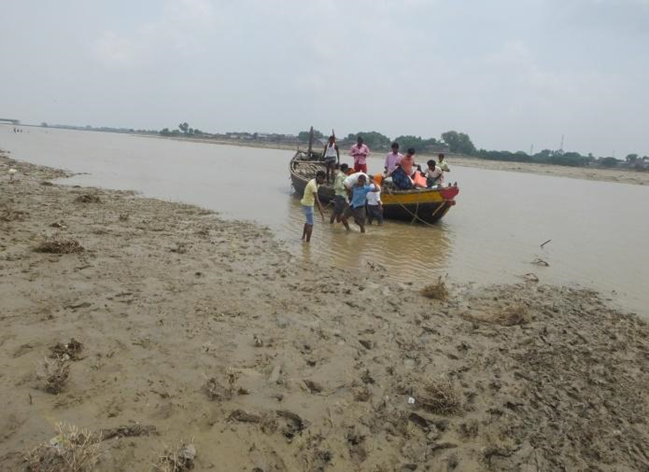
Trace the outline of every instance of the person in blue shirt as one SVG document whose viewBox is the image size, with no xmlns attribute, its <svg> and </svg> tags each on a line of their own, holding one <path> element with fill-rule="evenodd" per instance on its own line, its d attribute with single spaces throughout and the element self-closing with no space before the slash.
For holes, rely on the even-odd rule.
<svg viewBox="0 0 649 472">
<path fill-rule="evenodd" d="M 368 184 L 365 175 L 360 175 L 356 183 L 348 191 L 350 199 L 350 204 L 343 214 L 342 219 L 343 224 L 348 231 L 349 227 L 347 220 L 353 215 L 355 223 L 360 227 L 361 233 L 365 233 L 365 227 L 366 211 L 365 207 L 367 194 L 370 192 L 376 192 L 380 191 L 380 187 L 372 183 Z"/>
</svg>

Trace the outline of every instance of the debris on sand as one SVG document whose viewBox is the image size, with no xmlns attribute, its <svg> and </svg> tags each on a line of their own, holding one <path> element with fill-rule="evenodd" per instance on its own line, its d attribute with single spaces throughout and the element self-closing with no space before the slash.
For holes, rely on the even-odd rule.
<svg viewBox="0 0 649 472">
<path fill-rule="evenodd" d="M 65 360 L 70 360 L 77 361 L 81 359 L 80 354 L 83 349 L 83 344 L 71 337 L 71 340 L 67 343 L 58 343 L 50 347 L 51 355 L 50 353 L 50 358 L 55 358 L 59 357 Z"/>
<path fill-rule="evenodd" d="M 299 434 L 308 427 L 309 423 L 297 414 L 287 410 L 278 410 L 274 412 L 269 412 L 261 414 L 250 413 L 241 409 L 236 409 L 230 413 L 227 420 L 246 423 L 258 424 L 263 432 L 268 433 L 272 433 L 279 430 L 286 439 L 291 442 L 295 436 Z"/>
<path fill-rule="evenodd" d="M 59 394 L 63 389 L 68 380 L 70 372 L 70 366 L 65 358 L 57 356 L 52 359 L 45 359 L 44 366 L 44 371 L 40 376 L 44 384 L 43 388 L 46 392 L 54 394 Z"/>
<path fill-rule="evenodd" d="M 539 266 L 548 267 L 551 265 L 548 262 L 540 258 L 535 258 L 531 263 Z"/>
<path fill-rule="evenodd" d="M 157 463 L 154 467 L 157 472 L 182 472 L 194 469 L 194 460 L 196 456 L 196 450 L 194 445 L 190 443 L 190 444 L 181 443 L 181 446 L 175 450 L 166 450 L 160 457 Z"/>
<path fill-rule="evenodd" d="M 366 385 L 360 385 L 353 388 L 352 391 L 354 400 L 360 402 L 366 402 L 370 400 L 372 394 L 370 390 Z"/>
<path fill-rule="evenodd" d="M 233 421 L 248 423 L 260 423 L 263 418 L 259 415 L 249 413 L 244 410 L 240 409 L 236 409 L 228 416 L 228 420 Z"/>
<path fill-rule="evenodd" d="M 175 247 L 170 249 L 171 252 L 174 252 L 180 254 L 186 254 L 188 245 L 184 242 L 177 242 Z"/>
<path fill-rule="evenodd" d="M 415 396 L 418 404 L 422 406 L 425 410 L 438 414 L 451 414 L 459 412 L 462 406 L 461 394 L 455 386 L 450 380 L 443 378 L 437 378 L 435 379 L 430 379 L 424 383 L 423 387 L 418 390 Z"/>
<path fill-rule="evenodd" d="M 28 452 L 25 457 L 28 472 L 88 472 L 93 470 L 100 456 L 100 449 L 101 435 L 95 435 L 86 430 L 81 430 L 73 425 L 62 423 L 56 425 L 58 435 Z"/>
<path fill-rule="evenodd" d="M 216 400 L 220 401 L 229 400 L 232 396 L 232 392 L 227 388 L 222 385 L 216 377 L 212 377 L 207 379 L 203 387 L 208 396 L 210 400 Z"/>
<path fill-rule="evenodd" d="M 71 254 L 84 252 L 85 249 L 79 242 L 73 239 L 61 239 L 53 238 L 45 241 L 36 247 L 36 252 L 55 254 Z"/>
<path fill-rule="evenodd" d="M 444 281 L 441 276 L 436 283 L 429 285 L 425 287 L 421 290 L 421 294 L 426 297 L 431 299 L 443 301 L 447 300 L 448 296 L 448 290 Z"/>
<path fill-rule="evenodd" d="M 0 221 L 6 222 L 19 221 L 23 221 L 28 213 L 21 211 L 15 210 L 7 205 L 2 205 L 0 208 Z"/>
<path fill-rule="evenodd" d="M 100 432 L 100 437 L 104 440 L 108 440 L 113 438 L 134 437 L 157 435 L 157 428 L 153 425 L 144 425 L 138 423 L 128 426 L 121 426 L 116 428 L 102 429 Z"/>
<path fill-rule="evenodd" d="M 228 367 L 225 372 L 226 382 L 221 381 L 215 377 L 206 378 L 206 381 L 203 387 L 210 399 L 222 401 L 231 399 L 236 394 L 245 394 L 249 393 L 245 389 L 237 387 L 237 382 L 240 374 L 241 373 L 232 367 Z M 227 382 L 227 386 L 223 384 Z"/>
<path fill-rule="evenodd" d="M 308 427 L 309 423 L 298 415 L 297 414 L 287 410 L 277 410 L 276 413 L 279 420 L 279 429 L 289 442 L 297 435 L 299 434 Z"/>
<path fill-rule="evenodd" d="M 507 306 L 501 311 L 492 315 L 489 321 L 506 326 L 522 325 L 532 321 L 532 317 L 527 306 L 522 303 L 515 303 Z"/>
<path fill-rule="evenodd" d="M 76 197 L 74 201 L 80 203 L 103 203 L 98 195 L 92 194 L 86 193 L 88 194 L 82 194 Z"/>
<path fill-rule="evenodd" d="M 309 379 L 304 379 L 303 381 L 306 388 L 310 393 L 321 393 L 324 389 L 322 385 L 317 382 L 314 381 Z"/>
<path fill-rule="evenodd" d="M 51 224 L 50 227 L 52 227 L 60 229 L 67 229 L 67 225 L 62 221 L 58 221 Z"/>
<path fill-rule="evenodd" d="M 533 282 L 538 283 L 540 279 L 539 279 L 537 275 L 533 273 L 527 273 L 520 277 L 529 282 Z"/>
<path fill-rule="evenodd" d="M 497 307 L 485 308 L 486 311 L 466 314 L 464 317 L 472 321 L 505 326 L 513 326 L 527 324 L 533 320 L 529 307 L 523 303 L 519 302 Z"/>
</svg>

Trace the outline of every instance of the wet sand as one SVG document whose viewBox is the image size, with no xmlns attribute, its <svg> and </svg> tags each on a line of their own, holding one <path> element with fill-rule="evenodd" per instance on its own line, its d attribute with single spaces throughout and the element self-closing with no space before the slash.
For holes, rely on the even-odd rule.
<svg viewBox="0 0 649 472">
<path fill-rule="evenodd" d="M 291 256 L 267 229 L 251 224 L 223 220 L 201 208 L 139 197 L 130 192 L 68 187 L 49 183 L 65 173 L 0 157 L 0 397 L 5 405 L 0 414 L 0 470 L 23 470 L 25 453 L 55 436 L 55 422 L 65 421 L 100 435 L 98 471 L 150 470 L 166 449 L 190 442 L 195 447 L 194 470 L 360 470 L 377 471 L 406 470 L 649 470 L 648 386 L 649 326 L 636 316 L 617 312 L 592 291 L 540 285 L 531 276 L 517 285 L 472 286 L 448 284 L 448 297 L 440 300 L 423 297 L 421 288 L 438 280 L 391 281 L 387 268 L 371 263 L 353 270 L 339 270 L 307 259 Z M 58 357 L 70 374 L 48 379 L 42 375 L 44 360 Z M 6 177 L 9 166 L 19 170 L 13 183 Z"/>
</svg>

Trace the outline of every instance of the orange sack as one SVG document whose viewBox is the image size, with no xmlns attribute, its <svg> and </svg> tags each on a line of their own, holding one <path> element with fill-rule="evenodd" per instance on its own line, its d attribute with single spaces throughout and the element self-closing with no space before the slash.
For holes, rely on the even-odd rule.
<svg viewBox="0 0 649 472">
<path fill-rule="evenodd" d="M 427 181 L 425 177 L 419 172 L 415 172 L 414 179 L 413 177 L 413 182 L 415 186 L 424 187 L 424 189 L 427 185 Z"/>
<path fill-rule="evenodd" d="M 380 173 L 373 175 L 374 183 L 375 183 L 380 186 L 382 185 L 383 177 L 384 176 Z"/>
</svg>

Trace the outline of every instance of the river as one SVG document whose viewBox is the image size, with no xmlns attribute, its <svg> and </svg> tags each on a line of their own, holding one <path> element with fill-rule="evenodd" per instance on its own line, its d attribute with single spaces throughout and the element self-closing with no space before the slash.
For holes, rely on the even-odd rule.
<svg viewBox="0 0 649 472">
<path fill-rule="evenodd" d="M 521 281 L 524 274 L 535 273 L 543 283 L 586 287 L 600 291 L 617 306 L 649 316 L 649 245 L 646 238 L 649 233 L 649 187 L 463 167 L 451 164 L 450 180 L 457 181 L 461 190 L 455 206 L 436 227 L 389 221 L 381 228 L 370 227 L 364 236 L 357 231 L 347 234 L 341 225 L 330 226 L 317 221 L 311 245 L 300 243 L 303 219 L 298 199 L 293 198 L 287 167 L 293 151 L 238 147 L 106 133 L 25 127 L 23 133 L 12 133 L 13 126 L 0 126 L 0 149 L 10 151 L 13 158 L 81 173 L 64 182 L 71 184 L 135 190 L 147 196 L 195 204 L 218 211 L 223 217 L 254 221 L 269 226 L 293 254 L 311 260 L 326 260 L 338 267 L 371 270 L 369 262 L 387 269 L 386 284 L 434 281 L 440 276 L 447 276 L 450 282 L 507 283 Z M 381 158 L 370 159 L 370 170 L 382 169 Z M 549 268 L 531 264 L 537 257 L 549 262 Z M 551 240 L 543 249 L 539 244 Z"/>
</svg>

